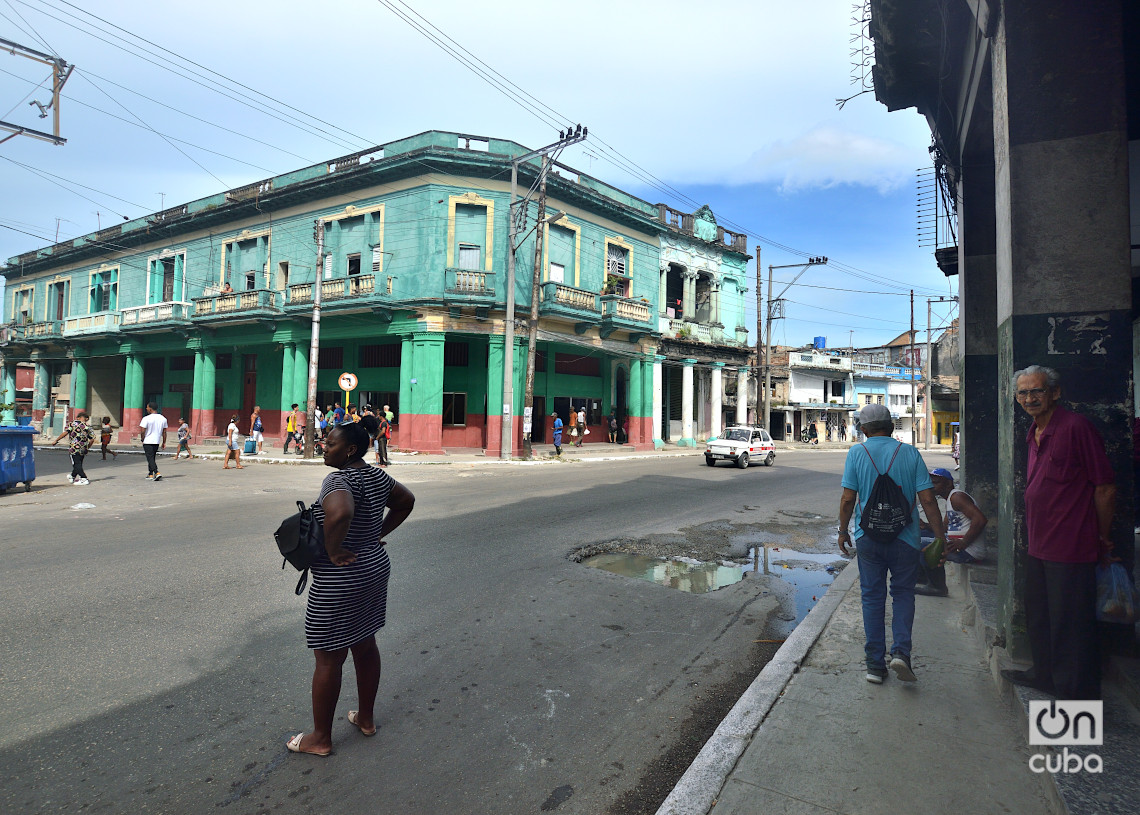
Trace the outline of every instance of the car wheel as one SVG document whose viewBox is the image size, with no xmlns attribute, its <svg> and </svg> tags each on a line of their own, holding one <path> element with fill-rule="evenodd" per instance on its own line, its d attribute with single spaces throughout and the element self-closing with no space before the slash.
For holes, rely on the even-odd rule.
<svg viewBox="0 0 1140 815">
<path fill-rule="evenodd" d="M 749 457 L 748 453 L 741 453 L 736 462 L 737 466 L 741 469 L 746 469 L 749 465 Z"/>
<path fill-rule="evenodd" d="M 710 456 L 705 456 L 705 461 L 708 467 L 713 467 L 716 465 L 716 459 Z"/>
<path fill-rule="evenodd" d="M 766 466 L 770 467 L 774 465 L 775 457 L 775 453 L 770 453 L 767 457 L 764 462 Z"/>
</svg>

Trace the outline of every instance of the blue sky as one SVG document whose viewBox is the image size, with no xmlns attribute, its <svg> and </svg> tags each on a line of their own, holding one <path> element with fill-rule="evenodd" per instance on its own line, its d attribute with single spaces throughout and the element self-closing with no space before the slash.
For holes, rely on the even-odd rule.
<svg viewBox="0 0 1140 815">
<path fill-rule="evenodd" d="M 877 344 L 901 334 L 909 322 L 909 300 L 898 293 L 916 288 L 916 325 L 926 327 L 926 295 L 955 293 L 916 238 L 914 170 L 928 164 L 929 131 L 913 110 L 890 114 L 867 93 L 838 110 L 834 99 L 851 95 L 851 0 L 713 2 L 581 0 L 573 5 L 539 6 L 514 0 L 474 4 L 457 0 L 340 0 L 320 6 L 289 0 L 202 1 L 191 6 L 125 0 L 70 4 L 65 0 L 0 0 L 0 37 L 59 55 L 76 66 L 61 105 L 63 148 L 19 136 L 0 147 L 0 259 L 30 250 L 53 240 L 70 238 L 110 224 L 430 128 L 504 137 L 535 147 L 553 141 L 560 121 L 589 125 L 592 139 L 565 152 L 563 162 L 650 200 L 688 211 L 707 202 L 727 228 L 745 227 L 762 249 L 762 267 L 796 262 L 802 257 L 772 244 L 833 259 L 873 280 L 831 267 L 813 267 L 800 282 L 828 288 L 793 287 L 774 338 L 796 345 L 822 334 L 837 346 Z M 47 101 L 44 66 L 0 51 L 0 119 L 43 130 L 31 100 Z M 515 103 L 428 40 L 396 12 L 426 27 L 426 20 L 526 92 L 537 113 Z M 208 69 L 248 87 L 229 86 L 229 97 L 253 96 L 276 111 L 271 117 L 201 86 L 219 78 Z M 197 72 L 197 84 L 160 67 Z M 953 315 L 942 305 L 934 320 Z M 203 67 L 178 61 L 185 54 Z"/>
</svg>

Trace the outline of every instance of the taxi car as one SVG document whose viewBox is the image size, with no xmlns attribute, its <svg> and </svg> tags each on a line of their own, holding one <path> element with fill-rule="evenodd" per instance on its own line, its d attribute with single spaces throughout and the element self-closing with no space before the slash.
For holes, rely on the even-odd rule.
<svg viewBox="0 0 1140 815">
<path fill-rule="evenodd" d="M 771 466 L 775 463 L 775 445 L 769 433 L 762 428 L 746 426 L 729 426 L 717 438 L 711 439 L 706 444 L 705 459 L 707 466 L 715 466 L 719 460 L 730 460 L 742 469 L 747 468 L 753 460 Z"/>
</svg>

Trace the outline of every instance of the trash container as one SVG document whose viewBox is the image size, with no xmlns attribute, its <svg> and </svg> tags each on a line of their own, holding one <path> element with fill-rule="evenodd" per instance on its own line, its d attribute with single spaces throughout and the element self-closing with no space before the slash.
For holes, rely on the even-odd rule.
<svg viewBox="0 0 1140 815">
<path fill-rule="evenodd" d="M 31 483 L 35 478 L 35 469 L 33 443 L 33 437 L 38 434 L 34 428 L 25 426 L 0 426 L 0 494 L 22 482 L 26 491 L 31 491 Z"/>
<path fill-rule="evenodd" d="M 244 447 L 244 453 L 247 455 L 251 455 L 256 454 L 256 441 L 251 437 L 246 440 Z"/>
</svg>

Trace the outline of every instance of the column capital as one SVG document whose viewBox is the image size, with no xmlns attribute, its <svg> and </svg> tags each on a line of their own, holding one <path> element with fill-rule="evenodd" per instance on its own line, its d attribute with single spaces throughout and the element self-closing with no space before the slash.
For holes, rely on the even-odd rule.
<svg viewBox="0 0 1140 815">
<path fill-rule="evenodd" d="M 443 342 L 446 337 L 446 332 L 415 331 L 408 335 L 404 335 L 406 339 L 410 339 L 417 342 Z"/>
<path fill-rule="evenodd" d="M 664 274 L 664 273 L 668 273 L 671 264 L 665 260 L 660 263 L 660 272 Z"/>
<path fill-rule="evenodd" d="M 689 268 L 685 268 L 682 272 L 682 278 L 686 280 L 695 280 L 698 275 L 697 271 Z"/>
<path fill-rule="evenodd" d="M 694 358 L 686 358 L 680 361 L 687 367 L 691 367 L 697 363 L 697 360 Z"/>
<path fill-rule="evenodd" d="M 721 369 L 725 368 L 726 363 L 722 362 L 716 361 L 711 363 L 710 363 L 714 368 Z"/>
<path fill-rule="evenodd" d="M 652 357 L 655 363 L 662 363 L 666 361 L 667 357 L 661 354 L 653 353 Z"/>
</svg>

